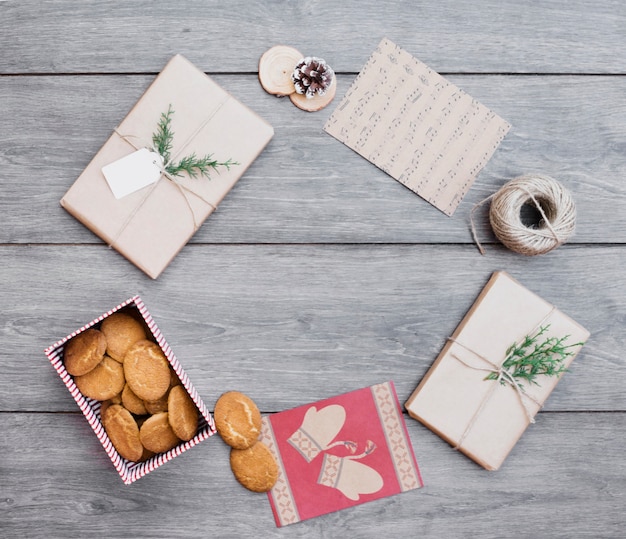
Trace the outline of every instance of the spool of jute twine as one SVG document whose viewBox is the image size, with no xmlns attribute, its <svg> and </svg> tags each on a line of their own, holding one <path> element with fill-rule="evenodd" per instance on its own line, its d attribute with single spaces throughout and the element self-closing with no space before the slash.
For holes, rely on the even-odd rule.
<svg viewBox="0 0 626 539">
<path fill-rule="evenodd" d="M 491 226 L 495 235 L 507 248 L 518 253 L 529 256 L 544 254 L 565 243 L 571 236 L 575 230 L 576 211 L 574 202 L 569 192 L 557 181 L 549 176 L 537 174 L 530 174 L 517 177 L 507 183 L 495 193 L 475 205 L 471 212 L 471 228 L 474 239 L 481 253 L 484 254 L 484 250 L 477 238 L 473 217 L 474 211 L 485 202 L 492 200 L 489 215 Z M 542 218 L 537 225 L 527 226 L 522 220 L 522 209 L 525 205 L 534 207 Z"/>
</svg>

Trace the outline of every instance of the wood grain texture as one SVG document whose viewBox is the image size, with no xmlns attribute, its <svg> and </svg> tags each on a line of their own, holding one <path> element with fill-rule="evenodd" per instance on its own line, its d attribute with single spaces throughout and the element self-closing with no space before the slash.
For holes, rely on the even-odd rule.
<svg viewBox="0 0 626 539">
<path fill-rule="evenodd" d="M 339 4 L 332 0 L 301 2 L 280 1 L 252 3 L 241 0 L 226 3 L 187 1 L 183 5 L 148 1 L 123 2 L 71 1 L 6 0 L 0 3 L 0 35 L 4 44 L 0 65 L 0 73 L 157 72 L 172 53 L 182 52 L 207 72 L 256 72 L 259 55 L 272 46 L 281 43 L 295 47 L 304 54 L 324 57 L 338 72 L 358 72 L 370 52 L 385 36 L 432 64 L 439 72 L 572 73 L 626 73 L 626 57 L 614 52 L 623 47 L 626 22 L 626 6 L 618 0 L 559 0 L 548 2 L 445 0 L 437 2 L 396 2 L 389 0 L 352 0 Z"/>
<path fill-rule="evenodd" d="M 276 529 L 266 496 L 248 492 L 237 484 L 229 469 L 227 447 L 216 435 L 128 487 L 124 485 L 82 416 L 75 414 L 0 414 L 0 448 L 4 457 L 0 461 L 0 526 L 4 537 L 208 537 L 378 537 L 386 535 L 459 538 L 471 537 L 520 537 L 589 538 L 622 537 L 626 467 L 621 440 L 613 433 L 626 430 L 626 413 L 596 413 L 542 414 L 537 423 L 526 432 L 501 470 L 496 473 L 485 471 L 412 419 L 406 422 L 426 487 L 283 528 Z"/>
<path fill-rule="evenodd" d="M 474 1 L 323 0 L 134 2 L 0 0 L 0 343 L 0 535 L 4 539 L 94 537 L 359 537 L 491 538 L 495 537 L 608 538 L 624 536 L 626 411 L 624 328 L 626 324 L 626 54 L 626 4 L 622 0 Z M 498 473 L 486 472 L 413 419 L 406 422 L 426 487 L 277 530 L 266 498 L 240 488 L 228 468 L 228 449 L 216 436 L 132 485 L 124 486 L 77 406 L 42 352 L 44 348 L 134 294 L 140 294 L 210 410 L 223 391 L 236 388 L 251 395 L 264 413 L 272 413 L 387 380 L 394 380 L 401 403 L 409 396 L 488 279 L 497 268 L 506 271 L 589 329 L 592 337 Z M 61 197 L 172 55 L 182 53 L 275 127 L 275 138 L 157 282 L 149 279 L 60 208 Z M 322 126 L 383 36 L 394 41 L 510 122 L 513 127 L 452 218 L 448 218 L 323 131 Z M 468 225 L 470 208 L 516 175 L 533 172 L 553 175 L 571 190 L 578 207 L 578 228 L 571 243 L 541 257 L 525 258 L 496 245 L 487 223 L 486 206 L 477 211 L 478 235 L 490 245 L 481 257 L 472 242 Z M 339 74 L 336 101 L 321 112 L 308 114 L 264 92 L 256 78 L 260 54 L 279 43 L 325 58 Z"/>
<path fill-rule="evenodd" d="M 578 227 L 571 243 L 626 242 L 626 184 L 622 181 L 626 134 L 626 77 L 577 77 L 454 76 L 449 79 L 508 120 L 514 126 L 451 219 L 323 131 L 322 126 L 355 77 L 340 76 L 337 103 L 318 113 L 308 114 L 264 92 L 255 76 L 215 76 L 217 82 L 271 123 L 276 130 L 273 140 L 191 242 L 230 243 L 298 243 L 321 242 L 344 243 L 472 243 L 468 216 L 473 205 L 501 187 L 508 180 L 525 173 L 540 172 L 556 177 L 572 192 L 578 208 Z M 0 131 L 0 163 L 4 177 L 0 207 L 0 243 L 97 243 L 101 241 L 60 208 L 58 202 L 150 83 L 153 76 L 72 76 L 64 77 L 0 77 L 0 92 L 7 105 L 4 130 Z M 495 241 L 489 229 L 486 206 L 475 214 L 481 240 Z"/>
<path fill-rule="evenodd" d="M 626 248 L 566 246 L 544 257 L 526 258 L 496 247 L 484 258 L 473 247 L 419 246 L 215 246 L 191 245 L 186 247 L 158 281 L 151 281 L 117 253 L 103 246 L 0 247 L 0 258 L 12 261 L 4 266 L 1 291 L 5 306 L 0 316 L 0 338 L 5 345 L 0 392 L 0 411 L 74 411 L 76 405 L 41 351 L 134 294 L 140 294 L 210 410 L 221 393 L 234 388 L 251 394 L 265 411 L 277 411 L 392 379 L 402 401 L 407 399 L 479 293 L 494 269 L 503 269 L 587 328 L 593 336 L 546 405 L 547 410 L 626 410 L 626 400 L 620 380 L 626 376 L 626 361 L 620 352 L 625 318 Z M 22 392 L 10 391 L 21 384 Z"/>
</svg>

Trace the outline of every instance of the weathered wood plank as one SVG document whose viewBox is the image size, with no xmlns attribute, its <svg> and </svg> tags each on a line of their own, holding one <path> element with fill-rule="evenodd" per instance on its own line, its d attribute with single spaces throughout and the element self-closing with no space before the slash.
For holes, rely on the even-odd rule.
<svg viewBox="0 0 626 539">
<path fill-rule="evenodd" d="M 626 77 L 575 77 L 455 76 L 450 79 L 510 121 L 514 127 L 452 218 L 443 214 L 339 142 L 322 132 L 322 126 L 334 106 L 315 114 L 304 113 L 285 100 L 279 100 L 263 92 L 255 76 L 215 76 L 218 82 L 275 126 L 275 138 L 192 241 L 217 243 L 330 242 L 470 243 L 469 214 L 472 205 L 500 187 L 507 180 L 525 172 L 542 172 L 557 177 L 572 191 L 578 207 L 578 228 L 572 242 L 626 242 L 626 185 L 622 179 L 626 134 Z M 4 128 L 0 133 L 0 165 L 3 170 L 0 243 L 34 243 L 96 242 L 100 241 L 58 206 L 59 200 L 154 77 L 150 76 L 0 77 L 0 94 L 6 106 Z M 481 239 L 491 240 L 485 209 L 476 215 Z M 348 88 L 353 76 L 339 77 L 340 95 Z"/>
<path fill-rule="evenodd" d="M 131 2 L 64 1 L 50 2 L 13 0 L 0 2 L 0 42 L 3 54 L 0 60 L 0 73 L 157 72 L 169 55 L 179 52 L 187 55 L 205 70 L 213 72 L 256 72 L 259 55 L 278 42 L 293 45 L 304 54 L 322 56 L 341 72 L 357 72 L 382 37 L 386 36 L 413 53 L 419 54 L 439 72 L 497 72 L 626 73 L 626 57 L 615 52 L 623 49 L 625 43 L 626 7 L 618 0 L 562 0 L 544 3 L 492 0 L 479 2 L 452 0 L 433 2 L 402 2 L 371 0 L 351 0 L 338 6 L 335 1 L 250 3 L 245 1 L 168 3 L 139 1 Z"/>
<path fill-rule="evenodd" d="M 227 537 L 252 535 L 266 537 L 372 537 L 387 536 L 460 537 L 622 537 L 626 473 L 622 437 L 616 434 L 626 430 L 626 413 L 544 413 L 522 438 L 499 473 L 483 470 L 415 421 L 406 421 L 426 487 L 281 529 L 276 529 L 266 497 L 246 491 L 236 483 L 229 469 L 227 446 L 217 437 L 208 440 L 130 486 L 124 486 L 86 422 L 77 414 L 0 414 L 0 452 L 0 526 L 4 537 L 189 537 L 194 536 Z"/>
<path fill-rule="evenodd" d="M 526 258 L 495 247 L 484 258 L 471 246 L 218 246 L 194 245 L 186 247 L 158 281 L 152 281 L 114 251 L 102 246 L 1 246 L 0 295 L 3 299 L 0 328 L 3 351 L 0 384 L 0 411 L 75 411 L 76 405 L 43 354 L 43 349 L 136 293 L 140 294 L 209 408 L 225 390 L 238 389 L 253 395 L 265 411 L 277 411 L 387 380 L 394 380 L 401 400 L 407 399 L 494 270 L 502 268 L 589 329 L 593 337 L 548 401 L 546 410 L 626 410 L 626 398 L 621 381 L 626 374 L 623 346 L 624 314 L 626 310 L 626 247 L 564 247 L 544 257 Z"/>
<path fill-rule="evenodd" d="M 626 5 L 622 0 L 557 0 L 533 3 L 507 0 L 416 2 L 310 0 L 306 2 L 130 2 L 0 0 L 0 225 L 0 342 L 0 536 L 5 537 L 355 537 L 622 537 L 624 528 L 626 400 L 622 382 L 626 376 L 623 331 L 626 320 L 626 188 L 623 180 L 626 121 Z M 214 437 L 130 487 L 124 486 L 75 404 L 43 354 L 43 348 L 133 294 L 140 293 L 209 408 L 223 391 L 237 388 L 250 394 L 267 414 L 389 379 L 394 380 L 401 402 L 409 396 L 494 269 L 504 269 L 587 327 L 592 338 L 498 473 L 487 473 L 411 418 L 407 422 L 426 488 L 277 530 L 266 498 L 241 489 L 229 471 L 227 446 Z M 276 127 L 276 138 L 159 280 L 153 282 L 59 208 L 59 199 L 170 56 L 181 52 Z M 321 130 L 334 107 L 309 115 L 264 93 L 255 77 L 259 55 L 279 42 L 327 59 L 340 74 L 337 103 L 382 36 L 392 39 L 511 122 L 513 128 L 453 218 L 449 219 Z M 578 231 L 571 244 L 540 258 L 525 258 L 493 245 L 482 258 L 471 243 L 467 220 L 472 205 L 518 174 L 535 171 L 554 175 L 571 189 L 578 205 Z M 492 241 L 483 210 L 478 215 L 480 237 Z"/>
</svg>

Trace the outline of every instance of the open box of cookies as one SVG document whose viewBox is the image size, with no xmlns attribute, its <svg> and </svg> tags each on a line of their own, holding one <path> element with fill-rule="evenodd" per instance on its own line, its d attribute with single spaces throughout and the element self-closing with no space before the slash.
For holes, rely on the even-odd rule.
<svg viewBox="0 0 626 539">
<path fill-rule="evenodd" d="M 45 353 L 82 411 L 124 482 L 130 484 L 212 435 L 216 432 L 213 419 L 139 296 L 134 296 L 46 349 Z"/>
</svg>

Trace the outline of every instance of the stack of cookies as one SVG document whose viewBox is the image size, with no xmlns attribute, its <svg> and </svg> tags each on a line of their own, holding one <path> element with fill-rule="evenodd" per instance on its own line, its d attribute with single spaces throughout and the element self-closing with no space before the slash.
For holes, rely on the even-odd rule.
<svg viewBox="0 0 626 539">
<path fill-rule="evenodd" d="M 237 480 L 246 488 L 255 492 L 267 492 L 274 486 L 278 477 L 278 466 L 272 454 L 267 446 L 258 440 L 261 432 L 261 414 L 254 401 L 244 394 L 236 391 L 230 391 L 222 395 L 218 400 L 215 406 L 214 417 L 217 431 L 225 442 L 231 447 L 230 460 L 231 468 Z"/>
<path fill-rule="evenodd" d="M 99 328 L 90 328 L 77 335 L 65 345 L 64 362 L 66 369 L 74 378 L 75 384 L 84 396 L 101 402 L 101 420 L 109 438 L 120 455 L 127 460 L 136 462 L 143 461 L 158 453 L 168 451 L 183 441 L 191 440 L 197 432 L 199 413 L 195 405 L 173 370 L 160 347 L 149 339 L 144 324 L 129 314 L 122 312 L 117 312 L 104 319 Z"/>
</svg>

